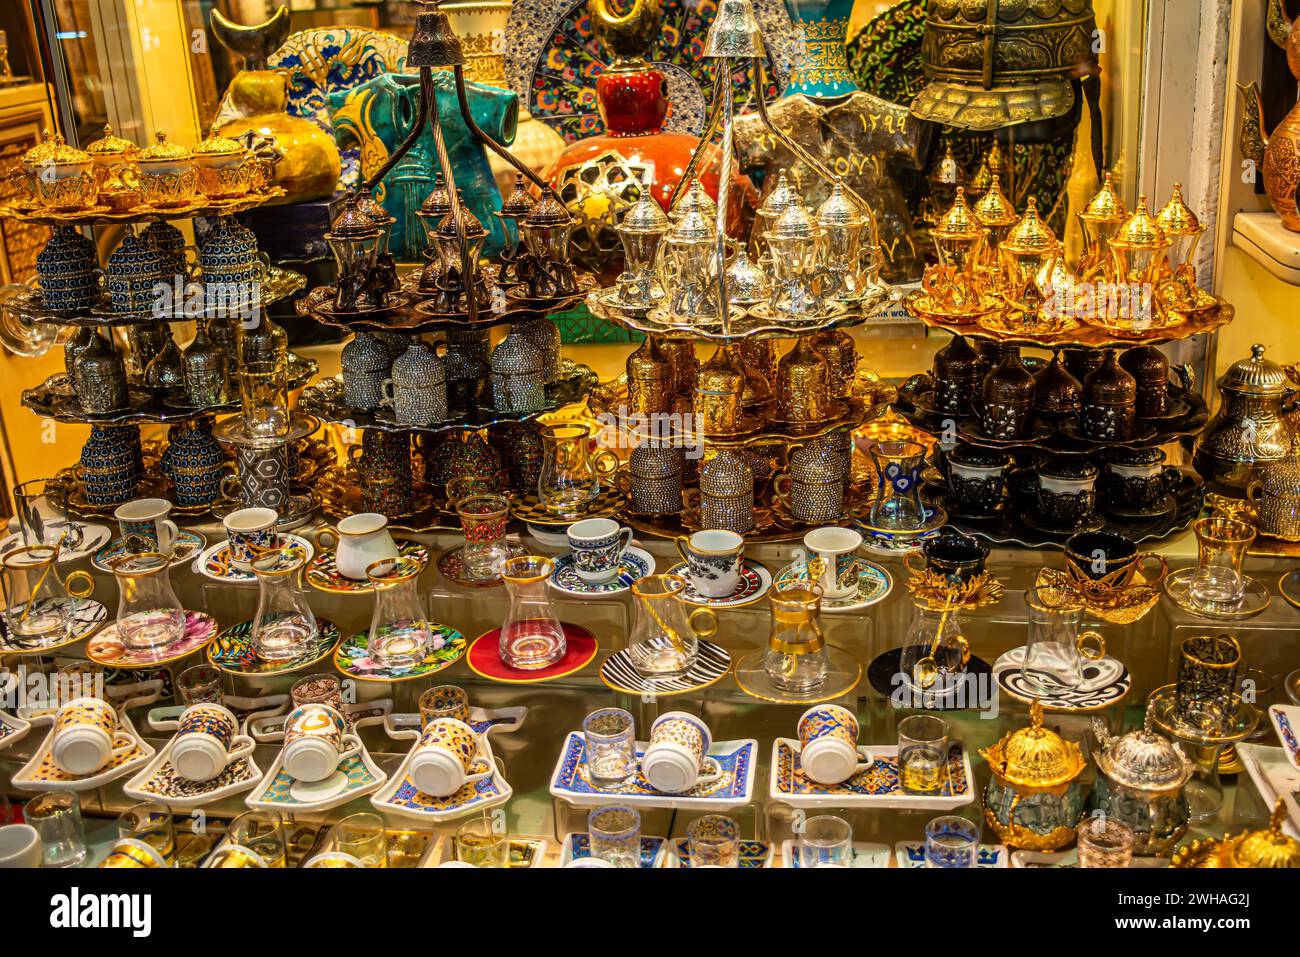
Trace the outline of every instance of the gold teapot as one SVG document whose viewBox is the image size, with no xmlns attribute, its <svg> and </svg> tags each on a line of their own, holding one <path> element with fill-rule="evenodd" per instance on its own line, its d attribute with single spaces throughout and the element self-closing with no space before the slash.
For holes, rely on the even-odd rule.
<svg viewBox="0 0 1300 957">
<path fill-rule="evenodd" d="M 1075 840 L 1077 826 L 1084 813 L 1084 797 L 1080 776 L 1086 765 L 1078 744 L 1064 739 L 1057 733 L 1043 726 L 1043 707 L 1036 699 L 1030 709 L 1031 725 L 1008 734 L 991 747 L 979 751 L 989 764 L 993 775 L 984 793 L 985 818 L 1007 846 L 1037 851 L 1054 851 Z"/>
<path fill-rule="evenodd" d="M 1195 840 L 1175 851 L 1170 867 L 1178 868 L 1300 868 L 1300 843 L 1287 835 L 1282 830 L 1286 817 L 1284 799 L 1278 798 L 1271 813 L 1269 828 L 1243 832 L 1239 835 L 1216 839 Z"/>
<path fill-rule="evenodd" d="M 1288 229 L 1300 232 L 1300 211 L 1297 207 L 1297 190 L 1300 186 L 1300 105 L 1294 106 L 1269 135 L 1263 128 L 1263 106 L 1258 83 L 1239 85 L 1245 108 L 1240 131 L 1240 143 L 1244 157 L 1259 164 L 1262 169 L 1265 192 L 1273 208 Z M 1300 82 L 1300 30 L 1286 19 L 1283 0 L 1268 0 L 1267 33 L 1275 44 L 1286 51 L 1288 65 L 1293 76 Z"/>
</svg>

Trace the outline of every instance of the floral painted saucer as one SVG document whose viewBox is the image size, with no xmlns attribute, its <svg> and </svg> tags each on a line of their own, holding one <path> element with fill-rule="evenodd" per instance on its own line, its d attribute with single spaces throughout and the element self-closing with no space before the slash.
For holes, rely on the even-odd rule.
<svg viewBox="0 0 1300 957">
<path fill-rule="evenodd" d="M 934 794 L 912 794 L 902 791 L 899 779 L 896 745 L 868 746 L 873 762 L 840 784 L 820 784 L 804 775 L 800 762 L 800 744 L 796 739 L 776 738 L 772 746 L 769 795 L 772 802 L 798 808 L 832 807 L 849 808 L 872 807 L 947 810 L 973 803 L 975 797 L 969 754 L 960 744 L 953 744 L 949 750 L 946 780 Z"/>
<path fill-rule="evenodd" d="M 696 588 L 689 575 L 686 563 L 682 562 L 670 567 L 665 574 L 681 576 L 687 582 L 681 593 L 682 600 L 689 604 L 713 608 L 732 608 L 745 606 L 760 601 L 773 584 L 773 575 L 766 566 L 755 560 L 744 558 L 742 564 L 737 585 L 729 595 L 715 598 L 702 595 Z"/>
<path fill-rule="evenodd" d="M 283 751 L 279 752 L 258 787 L 248 797 L 244 803 L 253 810 L 275 811 L 285 815 L 325 811 L 347 803 L 376 790 L 388 780 L 388 775 L 375 764 L 367 749 L 363 745 L 357 752 L 344 758 L 333 774 L 319 782 L 300 782 L 282 768 Z"/>
<path fill-rule="evenodd" d="M 654 573 L 656 565 L 654 557 L 649 553 L 637 547 L 628 547 L 623 553 L 617 575 L 608 581 L 599 583 L 587 582 L 580 577 L 575 566 L 572 553 L 562 554 L 555 559 L 554 568 L 549 580 L 551 587 L 562 593 L 577 597 L 602 597 L 626 592 L 635 581 Z"/>
<path fill-rule="evenodd" d="M 852 556 L 858 589 L 847 596 L 821 599 L 820 608 L 821 612 L 843 612 L 860 610 L 882 601 L 892 590 L 893 578 L 885 568 L 860 556 Z M 777 584 L 807 578 L 806 564 L 802 562 L 792 562 L 781 569 L 774 578 Z"/>
<path fill-rule="evenodd" d="M 191 560 L 206 548 L 206 538 L 200 533 L 186 529 L 180 529 L 177 534 L 169 567 L 175 567 Z M 109 573 L 113 571 L 112 564 L 114 560 L 131 552 L 123 538 L 116 538 L 95 553 L 91 562 L 97 569 Z"/>
<path fill-rule="evenodd" d="M 888 845 L 868 842 L 853 842 L 851 846 L 852 861 L 848 866 L 854 868 L 889 868 L 895 852 Z M 799 851 L 799 844 L 797 840 L 785 840 L 781 846 L 782 867 L 797 869 L 801 867 Z"/>
<path fill-rule="evenodd" d="M 915 869 L 926 867 L 924 842 L 899 841 L 895 846 L 897 866 L 901 868 Z M 1006 846 L 1001 844 L 979 844 L 976 856 L 976 867 L 986 869 L 1007 868 L 1010 855 Z"/>
<path fill-rule="evenodd" d="M 245 621 L 223 630 L 207 648 L 207 661 L 221 670 L 237 676 L 252 677 L 290 673 L 320 662 L 332 652 L 339 639 L 339 626 L 328 620 L 316 617 L 318 634 L 314 645 L 300 657 L 284 661 L 265 661 L 258 658 L 251 643 L 252 621 Z"/>
<path fill-rule="evenodd" d="M 306 567 L 304 577 L 307 584 L 323 592 L 342 594 L 369 594 L 373 592 L 373 587 L 368 580 L 348 578 L 339 573 L 335 564 L 336 550 L 332 548 L 319 552 Z M 429 548 L 421 543 L 411 541 L 399 542 L 398 549 L 400 555 L 410 557 L 422 564 L 427 564 L 429 557 Z"/>
<path fill-rule="evenodd" d="M 256 583 L 256 577 L 253 572 L 240 570 L 233 563 L 228 540 L 206 547 L 194 560 L 192 569 L 215 581 L 226 583 Z M 300 536 L 280 532 L 280 547 L 288 547 L 310 560 L 314 553 L 314 548 L 308 540 Z"/>
<path fill-rule="evenodd" d="M 394 682 L 426 677 L 449 667 L 462 657 L 466 649 L 466 640 L 460 632 L 446 625 L 430 621 L 429 625 L 435 647 L 418 664 L 395 666 L 382 664 L 371 657 L 368 650 L 369 630 L 362 631 L 340 643 L 334 653 L 334 665 L 343 675 L 363 681 Z"/>
<path fill-rule="evenodd" d="M 0 655 L 19 655 L 44 654 L 75 643 L 95 633 L 109 617 L 106 607 L 99 602 L 88 598 L 59 598 L 38 599 L 34 610 L 43 614 L 47 607 L 56 605 L 63 608 L 62 614 L 69 620 L 69 629 L 41 638 L 25 638 L 14 636 L 11 631 L 0 635 Z"/>
<path fill-rule="evenodd" d="M 480 751 L 489 763 L 496 767 L 496 772 L 483 779 L 466 784 L 453 794 L 445 797 L 434 797 L 419 790 L 409 773 L 410 751 L 386 786 L 371 797 L 371 804 L 385 815 L 432 824 L 459 819 L 468 815 L 483 812 L 506 803 L 512 795 L 512 789 L 503 776 L 501 765 L 493 756 L 487 735 L 479 737 Z"/>
<path fill-rule="evenodd" d="M 30 722 L 4 711 L 0 710 L 0 751 L 16 743 L 24 737 L 32 727 Z"/>
<path fill-rule="evenodd" d="M 54 731 L 52 727 L 33 757 L 11 779 L 12 786 L 25 791 L 86 791 L 96 789 L 132 771 L 150 759 L 155 753 L 154 748 L 139 736 L 125 711 L 118 711 L 119 729 L 132 739 L 133 747 L 112 757 L 105 768 L 88 775 L 73 775 L 63 770 L 54 760 L 51 753 Z"/>
<path fill-rule="evenodd" d="M 559 867 L 567 867 L 573 860 L 591 857 L 590 836 L 588 832 L 570 832 L 564 836 L 561 847 Z M 668 841 L 663 837 L 643 835 L 640 838 L 640 869 L 651 869 L 661 866 Z"/>
<path fill-rule="evenodd" d="M 463 557 L 463 545 L 456 545 L 439 554 L 437 565 L 442 575 L 452 582 L 463 587 L 480 588 L 490 588 L 503 584 L 503 580 L 499 575 L 491 578 L 476 578 L 469 575 L 465 568 Z M 506 541 L 507 558 L 520 557 L 530 552 L 522 543 Z"/>
<path fill-rule="evenodd" d="M 739 867 L 743 869 L 769 868 L 774 857 L 775 845 L 769 841 L 749 840 L 740 840 L 739 845 Z M 667 868 L 689 868 L 691 858 L 688 840 L 684 837 L 669 841 L 661 866 Z"/>
<path fill-rule="evenodd" d="M 187 609 L 185 613 L 185 627 L 183 635 L 175 641 L 147 652 L 127 649 L 119 636 L 117 623 L 110 624 L 86 644 L 86 656 L 93 662 L 114 668 L 125 669 L 152 667 L 170 663 L 202 650 L 213 640 L 218 631 L 216 619 L 205 613 Z"/>
<path fill-rule="evenodd" d="M 252 754 L 235 760 L 215 777 L 207 781 L 200 782 L 183 777 L 171 764 L 170 755 L 177 738 L 173 737 L 144 769 L 123 785 L 123 794 L 140 801 L 158 801 L 172 808 L 188 808 L 197 807 L 252 788 L 262 780 L 262 772 L 256 763 Z"/>
</svg>

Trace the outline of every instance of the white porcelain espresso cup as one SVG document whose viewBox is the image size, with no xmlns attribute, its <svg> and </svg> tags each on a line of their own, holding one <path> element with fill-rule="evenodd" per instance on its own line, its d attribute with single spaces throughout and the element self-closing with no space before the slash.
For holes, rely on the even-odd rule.
<svg viewBox="0 0 1300 957">
<path fill-rule="evenodd" d="M 72 700 L 60 707 L 54 718 L 50 754 L 55 763 L 66 772 L 73 775 L 89 775 L 101 770 L 114 758 L 125 754 L 136 746 L 131 736 L 120 729 L 116 711 L 108 701 L 93 697 L 80 697 Z"/>
<path fill-rule="evenodd" d="M 706 756 L 712 742 L 711 732 L 702 720 L 685 712 L 673 711 L 664 713 L 652 724 L 649 743 L 642 757 L 641 770 L 644 777 L 658 791 L 671 794 L 682 793 L 700 785 L 713 784 L 722 777 L 722 771 L 716 760 Z"/>
<path fill-rule="evenodd" d="M 340 762 L 359 753 L 362 746 L 358 735 L 346 731 L 347 725 L 345 717 L 336 709 L 321 703 L 307 703 L 297 707 L 286 717 L 281 766 L 296 780 L 309 783 L 324 780 L 336 771 Z"/>
<path fill-rule="evenodd" d="M 469 725 L 455 718 L 442 717 L 428 721 L 412 751 L 408 766 L 409 773 L 420 792 L 436 797 L 446 797 L 456 793 L 463 786 L 489 777 L 494 770 L 490 762 L 482 754 L 478 735 Z"/>
<path fill-rule="evenodd" d="M 795 560 L 811 566 L 814 557 L 820 560 L 822 567 L 820 576 L 815 583 L 821 586 L 824 598 L 830 599 L 846 597 L 856 593 L 858 588 L 857 571 L 854 553 L 863 541 L 862 535 L 854 530 L 836 527 L 823 527 L 808 532 L 803 539 L 804 549 L 796 549 L 794 553 Z"/>
<path fill-rule="evenodd" d="M 687 566 L 687 576 L 696 592 L 704 597 L 719 598 L 728 596 L 736 590 L 743 560 L 744 538 L 735 532 L 718 529 L 699 530 L 689 536 L 679 536 L 676 541 L 677 551 Z"/>
<path fill-rule="evenodd" d="M 30 824 L 13 824 L 0 827 L 0 868 L 33 868 L 42 866 L 43 849 L 39 834 Z"/>
<path fill-rule="evenodd" d="M 327 538 L 333 538 L 335 543 L 335 565 L 339 574 L 349 579 L 367 581 L 366 568 L 377 561 L 396 558 L 400 552 L 388 529 L 386 516 L 375 511 L 351 515 L 339 521 L 336 526 L 323 528 L 315 533 L 314 540 L 317 548 L 325 548 Z"/>
</svg>

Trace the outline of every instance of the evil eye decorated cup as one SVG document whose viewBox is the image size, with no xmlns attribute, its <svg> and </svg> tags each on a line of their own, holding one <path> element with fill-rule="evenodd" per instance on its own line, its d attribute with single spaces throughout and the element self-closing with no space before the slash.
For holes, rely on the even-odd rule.
<svg viewBox="0 0 1300 957">
<path fill-rule="evenodd" d="M 286 771 L 297 780 L 310 783 L 323 780 L 336 771 L 340 762 L 357 754 L 361 748 L 360 738 L 346 731 L 346 719 L 339 711 L 322 703 L 308 703 L 295 708 L 286 719 L 282 764 Z"/>
<path fill-rule="evenodd" d="M 412 779 L 421 792 L 434 797 L 450 796 L 466 785 L 489 777 L 494 772 L 491 764 L 481 752 L 478 736 L 469 725 L 457 719 L 444 717 L 431 720 L 427 723 L 411 753 L 409 771 Z"/>
<path fill-rule="evenodd" d="M 871 765 L 873 758 L 866 749 L 858 746 L 859 724 L 852 711 L 837 705 L 818 705 L 807 710 L 801 717 L 798 724 L 798 734 L 801 746 L 800 763 L 805 777 L 822 784 L 840 784 Z"/>
<path fill-rule="evenodd" d="M 567 537 L 577 575 L 584 581 L 596 583 L 609 581 L 617 576 L 624 552 L 631 543 L 633 531 L 610 519 L 598 518 L 576 522 L 567 529 Z"/>
<path fill-rule="evenodd" d="M 114 758 L 129 752 L 136 745 L 130 735 L 120 730 L 116 711 L 106 700 L 93 697 L 81 697 L 69 701 L 60 708 L 54 719 L 52 735 L 51 756 L 57 765 L 70 775 L 88 775 L 100 771 Z"/>
<path fill-rule="evenodd" d="M 256 745 L 250 736 L 237 734 L 239 723 L 235 715 L 223 706 L 212 703 L 200 703 L 189 707 L 181 714 L 171 751 L 171 764 L 182 777 L 199 782 L 208 781 L 217 776 L 235 761 L 250 754 Z"/>
<path fill-rule="evenodd" d="M 711 732 L 702 720 L 685 712 L 673 711 L 661 715 L 651 727 L 650 741 L 642 758 L 641 766 L 642 774 L 656 790 L 666 793 L 682 793 L 698 786 L 716 783 L 722 777 L 722 771 L 715 759 L 705 757 L 712 743 Z"/>
</svg>

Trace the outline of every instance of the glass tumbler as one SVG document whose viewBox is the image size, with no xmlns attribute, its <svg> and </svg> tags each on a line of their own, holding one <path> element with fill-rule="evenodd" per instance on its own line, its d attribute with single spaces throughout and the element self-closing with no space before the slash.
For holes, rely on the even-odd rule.
<svg viewBox="0 0 1300 957">
<path fill-rule="evenodd" d="M 174 863 L 176 855 L 176 835 L 174 823 L 170 810 L 164 805 L 154 802 L 144 802 L 129 807 L 118 816 L 117 825 L 119 838 L 137 840 L 153 848 L 169 866 Z"/>
<path fill-rule="evenodd" d="M 1197 564 L 1188 587 L 1188 597 L 1196 608 L 1206 611 L 1227 611 L 1237 607 L 1246 592 L 1242 570 L 1245 554 L 1256 534 L 1255 528 L 1247 522 L 1220 516 L 1201 519 L 1193 523 L 1193 530 L 1196 536 L 1198 553 Z"/>
<path fill-rule="evenodd" d="M 1207 730 L 1215 730 L 1225 720 L 1225 711 L 1237 687 L 1237 678 L 1242 656 L 1239 642 L 1231 634 L 1190 636 L 1182 641 L 1175 685 L 1174 711 L 1180 719 L 1192 727 Z"/>
<path fill-rule="evenodd" d="M 695 819 L 687 827 L 687 843 L 689 863 L 692 868 L 709 867 L 738 868 L 740 863 L 740 837 L 739 826 L 734 819 L 726 815 L 710 814 Z"/>
<path fill-rule="evenodd" d="M 506 541 L 506 528 L 509 512 L 509 499 L 499 494 L 483 492 L 466 495 L 456 501 L 455 506 L 465 540 L 461 553 L 466 576 L 471 579 L 486 581 L 496 580 L 500 577 L 503 565 L 509 553 Z"/>
<path fill-rule="evenodd" d="M 979 839 L 979 830 L 975 824 L 965 818 L 957 816 L 941 816 L 931 820 L 925 827 L 925 867 L 930 868 L 972 868 L 976 866 Z"/>
<path fill-rule="evenodd" d="M 185 611 L 170 582 L 169 572 L 170 558 L 158 552 L 122 555 L 112 562 L 111 567 L 119 588 L 119 603 L 117 613 L 118 636 L 127 650 L 148 651 L 165 647 L 181 639 L 185 632 Z"/>
<path fill-rule="evenodd" d="M 470 724 L 471 713 L 468 695 L 464 689 L 453 685 L 438 685 L 430 688 L 423 692 L 418 700 L 418 708 L 422 729 L 437 718 L 452 718 Z"/>
<path fill-rule="evenodd" d="M 191 666 L 178 674 L 175 683 L 177 693 L 184 705 L 203 703 L 211 703 L 222 704 L 224 700 L 224 680 L 221 672 L 213 666 L 204 664 Z"/>
<path fill-rule="evenodd" d="M 36 796 L 25 805 L 24 813 L 26 822 L 35 828 L 38 833 L 43 849 L 43 865 L 47 867 L 71 867 L 80 865 L 86 858 L 87 852 L 79 798 L 75 792 L 47 792 Z M 0 816 L 0 824 L 5 822 Z"/>
<path fill-rule="evenodd" d="M 937 794 L 947 780 L 947 764 L 949 745 L 949 727 L 946 721 L 935 716 L 917 714 L 903 718 L 898 725 L 898 772 L 900 788 L 905 794 Z"/>
<path fill-rule="evenodd" d="M 631 807 L 614 805 L 595 809 L 589 813 L 588 824 L 591 856 L 622 868 L 640 868 L 640 816 L 638 811 Z"/>
<path fill-rule="evenodd" d="M 456 835 L 456 856 L 457 860 L 482 868 L 506 868 L 509 864 L 509 835 L 502 829 L 498 830 L 493 820 L 485 817 L 468 821 L 459 828 Z"/>
<path fill-rule="evenodd" d="M 244 429 L 252 437 L 263 440 L 282 438 L 289 434 L 290 414 L 288 404 L 288 366 L 286 361 L 278 358 L 248 361 L 240 369 L 238 375 Z"/>
<path fill-rule="evenodd" d="M 1134 846 L 1134 831 L 1124 823 L 1112 817 L 1098 815 L 1089 818 L 1079 825 L 1077 832 L 1078 865 L 1082 868 L 1126 868 L 1131 866 Z"/>
<path fill-rule="evenodd" d="M 73 626 L 73 611 L 76 605 L 71 599 L 87 597 L 94 591 L 94 580 L 85 571 L 74 571 L 64 579 L 60 579 L 56 565 L 58 550 L 50 545 L 14 548 L 0 556 L 0 579 L 4 593 L 4 623 L 11 638 L 40 645 L 56 643 L 71 633 Z"/>
<path fill-rule="evenodd" d="M 849 867 L 852 862 L 852 830 L 848 821 L 833 815 L 820 815 L 806 818 L 798 836 L 799 867 L 804 868 L 827 867 Z"/>
<path fill-rule="evenodd" d="M 921 528 L 925 521 L 925 512 L 920 495 L 921 486 L 920 475 L 926 448 L 918 443 L 904 441 L 874 442 L 868 449 L 877 474 L 878 493 L 870 512 L 870 525 L 888 531 L 911 531 Z"/>
<path fill-rule="evenodd" d="M 616 708 L 604 708 L 590 713 L 583 721 L 587 761 L 591 783 L 598 788 L 607 789 L 622 787 L 635 777 L 638 767 L 634 738 L 635 732 L 634 718 L 628 711 Z"/>
<path fill-rule="evenodd" d="M 359 860 L 368 868 L 387 868 L 388 838 L 384 820 L 380 815 L 369 812 L 361 812 L 342 818 L 336 826 L 334 836 L 335 849 L 339 852 L 350 855 Z"/>
<path fill-rule="evenodd" d="M 261 862 L 260 866 L 279 868 L 287 867 L 286 821 L 276 812 L 249 811 L 236 817 L 229 826 L 228 835 L 231 844 Z"/>
</svg>

